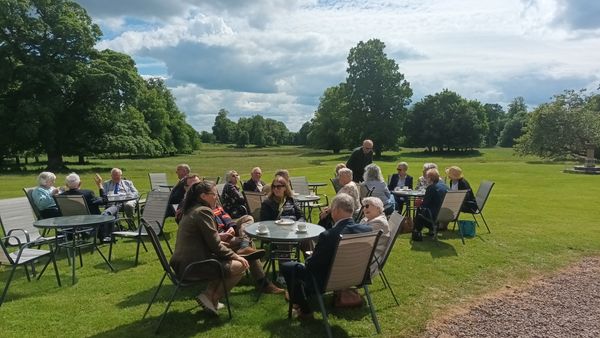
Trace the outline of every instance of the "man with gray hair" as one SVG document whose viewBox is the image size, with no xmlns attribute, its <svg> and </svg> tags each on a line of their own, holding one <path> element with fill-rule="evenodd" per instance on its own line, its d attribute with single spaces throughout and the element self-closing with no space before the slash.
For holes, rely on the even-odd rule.
<svg viewBox="0 0 600 338">
<path fill-rule="evenodd" d="M 171 191 L 169 198 L 169 205 L 173 205 L 181 203 L 184 197 L 185 193 L 186 180 L 191 171 L 190 166 L 182 163 L 176 166 L 176 173 L 178 177 L 178 181 Z M 171 217 L 175 217 L 175 211 L 170 206 L 167 210 L 167 216 Z"/>
<path fill-rule="evenodd" d="M 105 195 L 102 185 L 98 182 L 96 182 L 100 197 L 95 195 L 93 191 L 86 189 L 81 189 L 81 180 L 79 175 L 75 173 L 70 173 L 66 178 L 65 183 L 68 190 L 64 191 L 61 195 L 82 195 L 85 199 L 89 210 L 91 214 L 101 215 L 100 206 L 105 204 L 105 200 L 103 198 Z M 98 238 L 103 241 L 110 241 L 110 233 L 112 226 L 111 224 L 103 224 L 98 229 Z M 119 212 L 116 206 L 112 206 L 105 209 L 102 215 L 115 215 Z"/>
<path fill-rule="evenodd" d="M 131 181 L 129 180 L 122 179 L 122 173 L 121 169 L 117 168 L 113 168 L 111 171 L 111 180 L 108 180 L 103 183 L 103 188 L 104 192 L 108 195 L 115 194 L 126 194 L 131 195 L 134 197 L 138 197 L 138 192 Z M 128 201 L 123 204 L 124 211 L 127 217 L 133 219 L 134 213 L 137 203 L 134 199 L 133 201 Z M 103 181 L 100 175 L 96 174 L 95 179 L 96 183 Z"/>
<path fill-rule="evenodd" d="M 372 140 L 367 139 L 363 141 L 362 147 L 355 148 L 352 153 L 345 166 L 353 171 L 353 181 L 359 183 L 363 181 L 364 168 L 368 165 L 372 163 L 373 159 L 373 149 L 374 145 Z"/>
<path fill-rule="evenodd" d="M 341 234 L 349 234 L 362 233 L 372 231 L 372 226 L 365 224 L 356 224 L 352 218 L 355 207 L 355 203 L 353 197 L 344 193 L 340 193 L 333 198 L 330 209 L 334 224 L 332 228 L 321 233 L 319 236 L 317 243 L 312 255 L 305 260 L 305 265 L 297 262 L 287 262 L 282 264 L 281 271 L 289 288 L 292 284 L 292 276 L 295 274 L 296 281 L 294 290 L 288 290 L 290 293 L 290 300 L 295 306 L 296 316 L 300 319 L 312 318 L 312 311 L 308 303 L 306 296 L 315 292 L 311 279 L 311 275 L 314 277 L 320 289 L 324 286 L 325 280 L 331 267 L 334 251 Z"/>
</svg>

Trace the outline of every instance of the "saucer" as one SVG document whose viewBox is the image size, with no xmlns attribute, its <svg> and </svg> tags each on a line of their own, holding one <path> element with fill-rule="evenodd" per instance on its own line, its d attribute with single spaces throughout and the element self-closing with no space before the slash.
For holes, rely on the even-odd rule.
<svg viewBox="0 0 600 338">
<path fill-rule="evenodd" d="M 299 234 L 302 234 L 307 233 L 307 230 L 302 231 L 300 230 L 299 230 L 294 231 Z"/>
<path fill-rule="evenodd" d="M 267 230 L 263 231 L 261 231 L 257 230 L 256 233 L 257 234 L 261 235 L 268 234 L 269 232 L 268 228 Z"/>
<path fill-rule="evenodd" d="M 282 225 L 291 225 L 295 223 L 295 221 L 290 219 L 280 219 L 275 221 L 275 224 Z"/>
</svg>

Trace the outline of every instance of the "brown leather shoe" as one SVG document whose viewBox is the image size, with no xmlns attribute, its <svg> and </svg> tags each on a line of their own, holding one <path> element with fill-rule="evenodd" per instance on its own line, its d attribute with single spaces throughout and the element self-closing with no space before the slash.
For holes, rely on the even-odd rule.
<svg viewBox="0 0 600 338">
<path fill-rule="evenodd" d="M 267 294 L 280 294 L 285 292 L 285 290 L 280 288 L 279 288 L 271 282 L 270 282 L 261 288 L 261 292 Z"/>
</svg>

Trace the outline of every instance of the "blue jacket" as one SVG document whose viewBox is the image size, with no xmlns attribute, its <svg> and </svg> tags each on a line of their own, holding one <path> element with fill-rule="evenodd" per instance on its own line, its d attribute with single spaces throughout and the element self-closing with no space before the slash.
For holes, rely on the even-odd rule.
<svg viewBox="0 0 600 338">
<path fill-rule="evenodd" d="M 429 185 L 426 190 L 425 194 L 423 198 L 422 208 L 427 208 L 430 212 L 431 218 L 435 221 L 440 210 L 443 200 L 448 189 L 449 188 L 441 180 L 436 183 Z"/>
<path fill-rule="evenodd" d="M 350 234 L 363 233 L 372 231 L 372 227 L 367 224 L 356 224 L 351 217 L 339 221 L 330 229 L 325 231 L 320 234 L 316 245 L 312 255 L 306 261 L 306 268 L 315 278 L 320 290 L 322 290 L 329 273 L 333 259 L 334 251 L 337 246 L 341 234 Z"/>
</svg>

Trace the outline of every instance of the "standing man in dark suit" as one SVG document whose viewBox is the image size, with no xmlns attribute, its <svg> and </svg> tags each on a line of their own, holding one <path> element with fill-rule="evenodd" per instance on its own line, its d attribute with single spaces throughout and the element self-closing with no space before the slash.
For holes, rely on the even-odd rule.
<svg viewBox="0 0 600 338">
<path fill-rule="evenodd" d="M 188 174 L 189 174 L 191 170 L 189 165 L 185 164 L 179 164 L 176 168 L 176 173 L 178 177 L 178 181 L 171 191 L 169 198 L 169 206 L 176 204 L 180 204 L 184 197 L 186 190 L 185 191 L 186 182 L 186 178 Z M 167 210 L 167 216 L 171 217 L 175 217 L 175 210 L 170 206 Z"/>
<path fill-rule="evenodd" d="M 291 297 L 289 301 L 295 304 L 297 317 L 300 319 L 312 318 L 312 312 L 307 300 L 306 295 L 321 291 L 324 286 L 326 278 L 331 267 L 334 251 L 340 238 L 340 234 L 347 234 L 362 233 L 372 231 L 371 225 L 365 224 L 356 224 L 352 217 L 355 205 L 354 199 L 349 195 L 344 193 L 340 193 L 333 198 L 331 205 L 331 215 L 335 225 L 330 229 L 325 231 L 320 234 L 315 248 L 312 255 L 306 259 L 305 264 L 294 262 L 287 262 L 282 265 L 281 271 L 289 288 L 292 284 L 292 277 L 295 272 L 296 285 L 293 290 L 289 290 Z M 320 290 L 314 290 L 311 275 L 315 277 Z"/>
<path fill-rule="evenodd" d="M 256 167 L 252 169 L 251 174 L 251 178 L 247 181 L 243 183 L 243 191 L 262 192 L 263 188 L 266 184 L 261 179 L 262 175 L 262 171 L 260 167 Z"/>
<path fill-rule="evenodd" d="M 353 174 L 353 181 L 359 183 L 363 181 L 363 176 L 365 167 L 373 162 L 373 142 L 367 138 L 363 143 L 362 147 L 355 148 L 351 155 L 346 164 L 346 167 L 352 170 Z"/>
<path fill-rule="evenodd" d="M 388 186 L 388 190 L 393 191 L 396 189 L 400 189 L 404 187 L 413 188 L 413 177 L 407 174 L 408 166 L 407 162 L 400 162 L 397 166 L 397 173 L 392 175 Z M 408 197 L 399 196 L 394 194 L 394 196 L 396 203 L 396 208 L 400 214 L 402 213 L 403 205 L 408 203 Z"/>
<path fill-rule="evenodd" d="M 412 236 L 412 241 L 423 241 L 421 230 L 425 227 L 430 228 L 430 234 L 433 234 L 432 230 L 433 224 L 430 222 L 435 222 L 448 188 L 440 179 L 439 173 L 437 169 L 430 169 L 426 172 L 425 177 L 429 185 L 427 187 L 425 194 L 423 198 L 423 202 L 417 213 L 414 225 Z"/>
<path fill-rule="evenodd" d="M 105 204 L 104 196 L 106 196 L 104 192 L 101 180 L 96 180 L 95 182 L 98 188 L 99 196 L 95 196 L 93 191 L 85 189 L 81 189 L 81 181 L 80 176 L 75 173 L 71 173 L 66 178 L 65 184 L 68 189 L 60 195 L 81 195 L 85 198 L 90 214 L 101 215 L 100 206 Z M 105 242 L 110 242 L 110 233 L 112 226 L 111 224 L 103 224 L 98 227 L 98 238 Z M 107 215 L 117 215 L 118 211 L 118 207 L 113 205 L 113 206 L 106 208 L 102 214 Z"/>
</svg>

